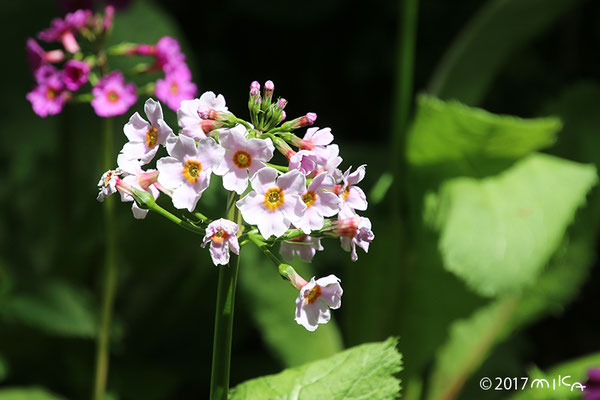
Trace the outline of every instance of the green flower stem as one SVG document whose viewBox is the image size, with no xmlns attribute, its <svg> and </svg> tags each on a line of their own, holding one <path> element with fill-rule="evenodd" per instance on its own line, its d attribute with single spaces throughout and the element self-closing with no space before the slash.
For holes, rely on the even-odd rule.
<svg viewBox="0 0 600 400">
<path fill-rule="evenodd" d="M 283 263 L 271 250 L 268 244 L 264 242 L 261 236 L 254 234 L 249 234 L 248 239 L 254 243 L 264 254 L 268 256 L 270 260 L 274 263 L 276 267 Z"/>
<path fill-rule="evenodd" d="M 394 213 L 397 217 L 404 207 L 401 195 L 405 169 L 404 160 L 405 154 L 406 133 L 410 114 L 413 95 L 413 81 L 417 23 L 418 19 L 418 0 L 403 0 L 400 9 L 400 27 L 397 41 L 398 45 L 396 54 L 398 67 L 395 79 L 395 97 L 393 111 L 391 147 L 394 178 L 393 191 L 395 202 Z"/>
<path fill-rule="evenodd" d="M 236 118 L 235 122 L 239 124 L 245 125 L 244 126 L 248 129 L 246 130 L 251 130 L 252 128 L 252 127 L 249 123 L 242 119 Z"/>
<path fill-rule="evenodd" d="M 264 163 L 269 167 L 271 167 L 281 172 L 285 172 L 284 173 L 289 171 L 289 168 L 285 166 L 281 166 L 274 164 L 268 163 Z"/>
<path fill-rule="evenodd" d="M 104 280 L 103 285 L 101 313 L 100 323 L 97 341 L 95 379 L 93 397 L 94 400 L 104 400 L 108 372 L 109 362 L 110 332 L 111 328 L 112 310 L 116 293 L 117 275 L 117 234 L 114 211 L 115 203 L 115 196 L 110 196 L 104 200 L 105 242 Z M 104 118 L 103 141 L 104 150 L 103 157 L 103 170 L 107 170 L 111 168 L 114 155 L 113 150 L 113 120 L 109 118 Z"/>
<path fill-rule="evenodd" d="M 149 196 L 146 198 L 144 198 L 143 204 L 149 209 L 159 214 L 174 223 L 189 231 L 198 234 L 203 235 L 205 234 L 205 230 L 185 221 L 166 210 L 160 206 Z M 203 215 L 198 213 L 196 214 Z"/>
<path fill-rule="evenodd" d="M 231 354 L 231 347 L 233 324 L 235 292 L 237 280 L 240 256 L 231 253 L 229 265 L 220 267 L 217 291 L 217 299 L 214 330 L 213 355 L 212 364 L 210 394 L 210 400 L 226 400 L 228 397 Z M 240 229 L 238 235 L 242 234 L 241 215 L 234 203 L 240 198 L 235 192 L 230 192 L 227 205 L 226 215 L 228 219 L 237 223 Z"/>
</svg>

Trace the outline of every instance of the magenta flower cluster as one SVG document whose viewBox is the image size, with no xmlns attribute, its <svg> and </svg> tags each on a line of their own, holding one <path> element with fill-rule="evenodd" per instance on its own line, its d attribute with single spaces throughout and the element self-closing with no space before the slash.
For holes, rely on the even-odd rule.
<svg viewBox="0 0 600 400">
<path fill-rule="evenodd" d="M 90 102 L 97 116 L 108 117 L 125 114 L 136 102 L 139 94 L 154 94 L 174 110 L 178 109 L 182 100 L 194 98 L 197 92 L 196 85 L 191 81 L 192 77 L 178 42 L 170 37 L 163 37 L 155 45 L 145 44 L 131 44 L 119 45 L 106 49 L 102 46 L 111 30 L 114 17 L 114 7 L 108 6 L 103 14 L 95 14 L 88 10 L 78 10 L 61 18 L 54 19 L 49 28 L 43 30 L 37 35 L 38 39 L 47 43 L 60 43 L 62 47 L 46 51 L 34 38 L 29 38 L 26 43 L 27 56 L 35 82 L 34 88 L 26 96 L 36 114 L 42 117 L 59 114 L 68 101 Z M 142 62 L 136 69 L 148 73 L 161 72 L 165 74 L 152 83 L 141 88 L 128 81 L 122 71 L 107 71 L 107 56 L 151 56 L 154 60 L 147 69 Z M 81 49 L 94 49 L 93 52 Z M 79 46 L 85 42 L 86 46 Z"/>
</svg>

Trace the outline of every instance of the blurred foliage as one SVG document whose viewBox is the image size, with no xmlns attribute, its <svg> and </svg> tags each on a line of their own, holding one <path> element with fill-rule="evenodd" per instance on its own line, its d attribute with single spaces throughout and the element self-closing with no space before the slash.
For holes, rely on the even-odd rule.
<svg viewBox="0 0 600 400">
<path fill-rule="evenodd" d="M 117 14 L 112 42 L 139 40 L 150 44 L 167 33 L 181 41 L 200 89 L 223 93 L 234 112 L 244 115 L 248 82 L 273 78 L 279 93 L 289 99 L 289 115 L 317 111 L 320 126 L 332 126 L 346 166 L 369 164 L 365 182 L 376 239 L 358 263 L 351 263 L 336 241 L 327 241 L 312 265 L 293 263 L 304 276 L 336 273 L 344 285 L 344 306 L 334 313 L 334 320 L 311 335 L 293 321 L 295 292 L 254 249 L 244 247 L 237 298 L 231 382 L 239 399 L 263 392 L 267 383 L 279 394 L 294 386 L 314 399 L 324 390 L 345 392 L 353 383 L 356 396 L 379 389 L 392 399 L 399 383 L 389 375 L 401 365 L 391 341 L 356 347 L 336 355 L 342 348 L 399 336 L 398 350 L 403 353 L 403 394 L 411 399 L 481 398 L 480 376 L 553 376 L 561 374 L 583 379 L 586 368 L 600 363 L 596 355 L 579 358 L 598 351 L 598 271 L 596 267 L 600 205 L 595 171 L 600 165 L 600 62 L 597 57 L 599 4 L 590 0 L 503 0 L 451 2 L 420 2 L 415 87 L 430 91 L 416 99 L 415 118 L 406 138 L 406 180 L 390 174 L 391 86 L 395 70 L 392 38 L 398 27 L 397 1 L 387 0 L 373 7 L 339 1 L 292 4 L 271 1 L 207 3 L 192 5 L 185 2 L 135 2 Z M 76 104 L 56 118 L 35 118 L 23 96 L 32 85 L 22 49 L 24 42 L 61 13 L 56 2 L 3 3 L 2 23 L 12 60 L 3 64 L 8 78 L 0 102 L 5 114 L 0 164 L 0 400 L 87 399 L 91 387 L 103 255 L 102 209 L 95 199 L 100 167 L 100 124 L 88 105 Z M 144 221 L 133 220 L 128 204 L 119 206 L 120 270 L 108 389 L 114 399 L 177 399 L 202 396 L 208 392 L 217 272 L 197 238 L 152 214 Z M 214 184 L 202 197 L 202 212 L 212 217 L 223 215 L 225 200 Z M 518 398 L 552 398 L 539 391 L 525 391 Z M 301 385 L 324 371 L 332 372 L 312 385 Z M 408 205 L 394 216 L 399 194 Z M 126 141 L 120 130 L 114 132 L 117 148 Z M 130 61 L 118 61 L 111 66 L 130 69 Z M 174 113 L 166 112 L 168 124 L 176 126 Z M 506 397 L 489 391 L 486 400 Z M 121 127 L 128 117 L 122 116 L 114 124 Z M 394 181 L 403 192 L 388 190 Z"/>
</svg>

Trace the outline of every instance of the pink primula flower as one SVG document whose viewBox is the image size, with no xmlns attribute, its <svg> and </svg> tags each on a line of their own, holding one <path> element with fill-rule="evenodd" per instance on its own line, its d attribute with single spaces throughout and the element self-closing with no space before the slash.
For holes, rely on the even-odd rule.
<svg viewBox="0 0 600 400">
<path fill-rule="evenodd" d="M 181 52 L 181 48 L 179 42 L 175 39 L 169 36 L 165 36 L 160 39 L 156 44 L 156 53 L 155 53 L 157 68 L 163 69 L 166 65 L 183 63 L 185 59 L 185 55 Z"/>
<path fill-rule="evenodd" d="M 347 214 L 351 213 L 355 213 L 355 210 L 359 210 L 363 211 L 367 209 L 368 205 L 365 194 L 362 189 L 356 186 L 355 185 L 362 181 L 366 173 L 366 165 L 360 165 L 355 172 L 350 173 L 351 167 L 342 176 L 343 184 L 339 190 L 339 196 L 342 202 L 342 208 Z"/>
<path fill-rule="evenodd" d="M 79 46 L 75 38 L 75 33 L 76 33 L 87 24 L 92 15 L 91 10 L 79 10 L 67 14 L 64 19 L 56 18 L 52 20 L 50 27 L 42 31 L 38 35 L 38 39 L 48 42 L 60 41 L 68 52 L 75 53 L 79 51 Z"/>
<path fill-rule="evenodd" d="M 298 170 L 304 175 L 308 175 L 317 169 L 319 165 L 327 162 L 323 158 L 316 153 L 312 151 L 308 150 L 300 150 L 291 156 L 289 160 L 289 170 Z"/>
<path fill-rule="evenodd" d="M 338 220 L 332 223 L 332 232 L 329 232 L 330 235 L 340 237 L 341 243 L 341 247 L 346 251 L 351 253 L 351 260 L 355 262 L 358 258 L 356 246 L 361 247 L 367 254 L 370 244 L 374 239 L 374 235 L 371 229 L 372 228 L 371 221 L 367 218 L 359 216 L 348 210 L 342 210 L 338 215 Z"/>
<path fill-rule="evenodd" d="M 306 204 L 307 208 L 300 220 L 294 224 L 304 232 L 309 235 L 311 231 L 320 230 L 324 224 L 324 217 L 330 217 L 335 215 L 339 212 L 340 204 L 340 200 L 336 194 L 332 192 L 335 185 L 333 177 L 327 174 L 321 174 L 313 179 L 308 188 L 302 195 L 302 201 Z"/>
<path fill-rule="evenodd" d="M 105 76 L 93 87 L 92 92 L 94 99 L 90 102 L 96 114 L 102 117 L 109 117 L 124 114 L 137 101 L 136 86 L 132 83 L 126 84 L 123 74 L 119 71 L 115 71 Z"/>
<path fill-rule="evenodd" d="M 274 148 L 271 139 L 260 139 L 254 138 L 248 139 L 245 137 L 246 129 L 242 124 L 230 129 L 225 129 L 220 133 L 219 138 L 220 145 L 226 149 L 225 157 L 215 171 L 215 174 L 223 176 L 223 185 L 227 190 L 236 192 L 241 195 L 246 189 L 248 185 L 249 177 L 265 166 L 266 162 L 270 161 L 273 156 Z"/>
<path fill-rule="evenodd" d="M 197 93 L 197 87 L 191 80 L 191 73 L 185 63 L 175 67 L 166 69 L 165 78 L 156 80 L 155 95 L 162 101 L 166 103 L 168 107 L 175 111 L 179 109 L 183 100 L 189 100 L 194 98 Z"/>
<path fill-rule="evenodd" d="M 31 103 L 34 112 L 41 117 L 45 117 L 49 115 L 55 115 L 61 112 L 67 99 L 69 94 L 65 89 L 62 80 L 61 74 L 53 72 L 53 67 L 47 66 L 50 70 L 43 67 L 37 71 L 47 70 L 48 74 L 43 76 L 38 77 L 38 84 L 32 92 L 28 93 L 26 97 Z"/>
<path fill-rule="evenodd" d="M 58 49 L 50 51 L 45 51 L 33 38 L 29 38 L 26 43 L 26 48 L 27 56 L 32 72 L 34 72 L 43 65 L 50 63 L 54 63 L 62 61 L 64 59 L 64 55 L 63 51 Z"/>
<path fill-rule="evenodd" d="M 316 282 L 314 277 L 306 284 L 302 287 L 296 300 L 296 306 L 295 319 L 297 323 L 303 326 L 310 331 L 315 331 L 319 324 L 324 324 L 330 321 L 331 315 L 330 309 L 338 309 L 341 305 L 341 298 L 343 290 L 340 284 L 341 280 L 334 275 L 330 275 L 325 277 L 317 279 Z"/>
<path fill-rule="evenodd" d="M 239 255 L 239 251 L 240 249 L 237 237 L 238 228 L 237 224 L 229 220 L 221 218 L 212 222 L 207 226 L 205 235 L 203 239 L 202 247 L 205 247 L 210 242 L 210 252 L 214 265 L 224 265 L 228 264 L 230 257 L 229 251 Z"/>
<path fill-rule="evenodd" d="M 296 255 L 305 262 L 310 262 L 318 250 L 319 251 L 324 250 L 320 239 L 305 235 L 303 235 L 290 240 L 281 242 L 280 249 L 280 254 L 288 261 L 293 261 Z"/>
<path fill-rule="evenodd" d="M 177 111 L 178 123 L 182 129 L 181 134 L 197 139 L 203 138 L 207 137 L 203 129 L 202 124 L 204 120 L 199 113 L 199 108 L 208 108 L 217 111 L 227 112 L 228 110 L 224 97 L 221 95 L 216 95 L 210 91 L 204 93 L 197 99 L 181 101 L 180 107 Z"/>
<path fill-rule="evenodd" d="M 266 167 L 257 172 L 250 180 L 253 190 L 235 204 L 241 211 L 243 219 L 249 224 L 257 226 L 262 236 L 266 239 L 273 235 L 277 237 L 282 236 L 291 225 L 300 219 L 307 208 L 300 196 L 305 192 L 306 184 L 306 179 L 299 171 L 295 170 L 286 173 L 278 177 L 278 172 L 274 168 Z"/>
<path fill-rule="evenodd" d="M 72 59 L 66 62 L 64 68 L 64 73 L 63 78 L 66 88 L 72 91 L 76 91 L 77 90 L 88 81 L 89 74 L 90 70 L 90 65 L 83 61 Z"/>
<path fill-rule="evenodd" d="M 123 129 L 128 141 L 123 147 L 118 157 L 119 165 L 123 164 L 123 168 L 126 169 L 125 165 L 130 160 L 135 161 L 140 160 L 142 165 L 149 163 L 154 157 L 159 148 L 159 145 L 165 145 L 168 135 L 173 135 L 173 131 L 166 123 L 163 118 L 163 112 L 160 103 L 151 98 L 146 101 L 144 106 L 144 110 L 149 122 L 144 119 L 136 112 L 130 119 Z"/>
<path fill-rule="evenodd" d="M 170 156 L 157 160 L 157 169 L 161 172 L 157 181 L 168 190 L 173 190 L 172 196 L 173 204 L 177 209 L 187 209 L 193 211 L 204 190 L 209 186 L 211 172 L 218 166 L 225 154 L 225 150 L 216 144 L 214 140 L 210 138 L 200 139 L 197 144 L 194 139 L 179 134 L 176 142 L 172 147 L 166 146 Z"/>
</svg>

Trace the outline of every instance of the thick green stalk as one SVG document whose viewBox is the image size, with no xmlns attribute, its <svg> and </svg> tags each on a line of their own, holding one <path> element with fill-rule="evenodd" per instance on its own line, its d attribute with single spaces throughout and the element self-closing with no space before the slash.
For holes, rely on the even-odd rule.
<svg viewBox="0 0 600 400">
<path fill-rule="evenodd" d="M 108 372 L 109 360 L 109 348 L 112 313 L 113 304 L 116 292 L 117 274 L 117 234 L 115 217 L 114 213 L 116 196 L 108 196 L 104 202 L 105 244 L 104 278 L 102 296 L 101 316 L 97 342 L 95 379 L 93 397 L 94 400 L 104 400 Z M 103 170 L 106 171 L 112 167 L 114 155 L 113 146 L 113 120 L 109 118 L 104 118 L 103 141 Z"/>
<path fill-rule="evenodd" d="M 228 399 L 231 350 L 235 294 L 239 264 L 239 257 L 231 252 L 229 265 L 220 267 L 217 292 L 217 299 L 214 330 L 213 355 L 211 377 L 210 400 L 224 400 Z M 239 197 L 233 192 L 231 192 L 228 199 L 226 216 L 229 220 L 237 222 L 241 233 L 241 216 L 235 204 Z"/>
</svg>

